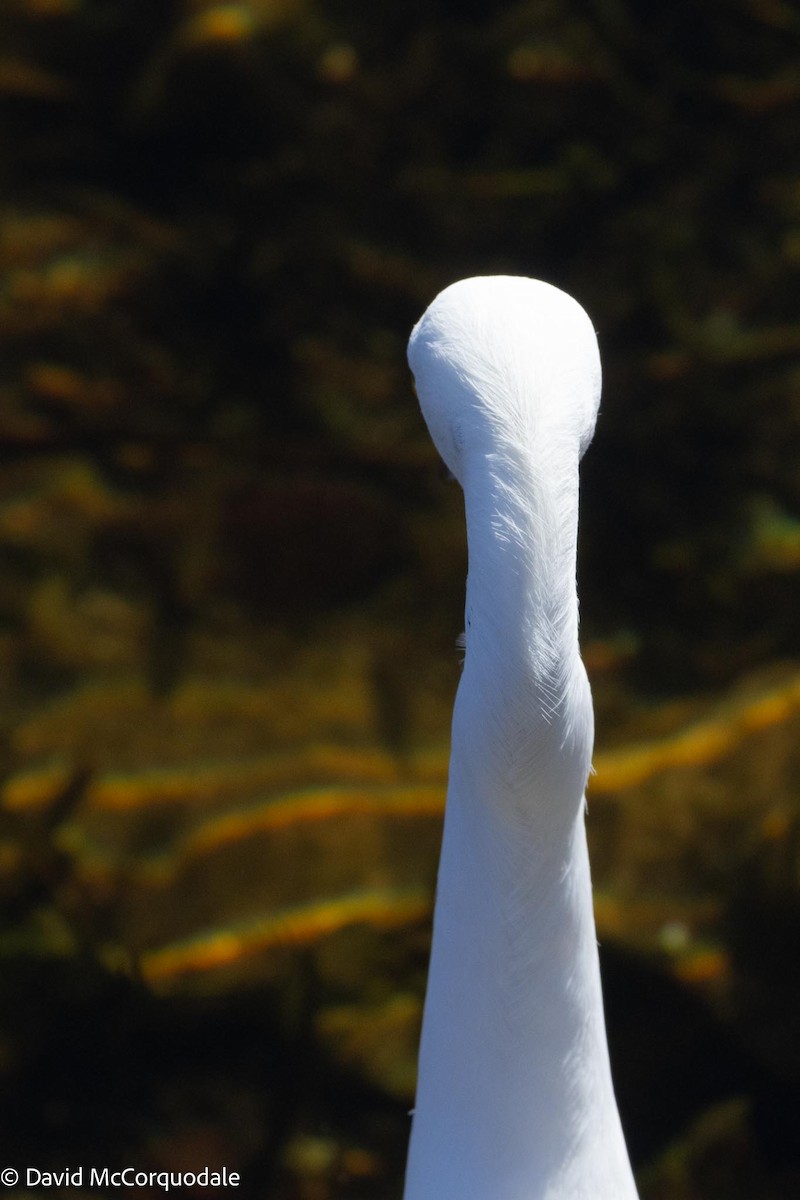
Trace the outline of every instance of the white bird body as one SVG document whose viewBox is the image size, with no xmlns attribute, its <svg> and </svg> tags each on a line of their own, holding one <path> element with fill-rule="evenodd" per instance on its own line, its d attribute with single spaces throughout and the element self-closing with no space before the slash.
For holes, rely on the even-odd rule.
<svg viewBox="0 0 800 1200">
<path fill-rule="evenodd" d="M 584 794 L 593 745 L 593 713 L 589 686 L 579 653 L 576 566 L 579 458 L 592 437 L 600 397 L 600 365 L 594 329 L 582 308 L 566 294 L 542 282 L 513 277 L 485 277 L 455 283 L 436 298 L 410 335 L 409 357 L 423 413 L 438 450 L 464 489 L 469 557 L 466 604 L 466 657 L 454 709 L 449 782 L 419 1066 L 419 1079 L 404 1200 L 636 1200 L 636 1191 L 618 1116 L 608 1060 L 584 819 Z"/>
</svg>

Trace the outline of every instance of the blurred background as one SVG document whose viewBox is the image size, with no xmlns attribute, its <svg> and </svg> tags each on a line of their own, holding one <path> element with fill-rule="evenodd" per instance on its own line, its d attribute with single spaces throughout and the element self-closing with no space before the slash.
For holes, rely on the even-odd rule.
<svg viewBox="0 0 800 1200">
<path fill-rule="evenodd" d="M 280 1200 L 397 1200 L 401 1191 L 458 661 L 466 557 L 460 491 L 442 478 L 413 396 L 403 352 L 410 327 L 439 289 L 462 275 L 503 272 L 540 276 L 575 294 L 596 323 L 606 372 L 601 420 L 583 471 L 580 578 L 583 647 L 597 706 L 596 774 L 589 795 L 589 825 L 611 1042 L 620 1104 L 644 1200 L 788 1200 L 800 1191 L 800 622 L 800 9 L 785 0 L 523 2 L 290 0 L 3 0 L 0 4 L 0 957 L 0 1146 L 11 1165 L 240 1171 L 239 1195 Z"/>
</svg>

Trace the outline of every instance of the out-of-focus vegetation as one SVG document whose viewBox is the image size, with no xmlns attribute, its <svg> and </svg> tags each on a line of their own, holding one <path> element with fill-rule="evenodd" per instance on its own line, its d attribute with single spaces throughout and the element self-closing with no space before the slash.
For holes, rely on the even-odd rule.
<svg viewBox="0 0 800 1200">
<path fill-rule="evenodd" d="M 7 2 L 3 6 L 4 187 L 2 332 L 5 440 L 41 450 L 91 449 L 92 464 L 138 482 L 175 463 L 174 449 L 229 448 L 240 472 L 265 455 L 286 464 L 288 446 L 360 475 L 377 460 L 407 467 L 429 452 L 409 396 L 402 355 L 407 327 L 438 287 L 466 272 L 511 271 L 545 276 L 573 291 L 594 314 L 608 369 L 600 448 L 588 463 L 583 576 L 588 620 L 601 630 L 623 624 L 646 632 L 642 661 L 676 683 L 731 675 L 771 654 L 797 652 L 794 577 L 800 558 L 796 361 L 798 353 L 797 15 L 792 6 L 768 0 L 702 5 L 591 4 L 579 15 L 560 2 L 504 5 L 488 16 L 480 6 L 400 3 L 371 7 L 292 0 L 246 4 Z"/>
<path fill-rule="evenodd" d="M 465 0 L 358 4 L 335 0 L 0 0 L 0 643 L 2 726 L 0 1067 L 11 1099 L 0 1106 L 0 1141 L 44 1168 L 99 1158 L 192 1170 L 208 1162 L 242 1170 L 248 1195 L 295 1200 L 399 1196 L 445 765 L 464 563 L 460 498 L 441 484 L 403 362 L 408 329 L 439 288 L 467 273 L 540 275 L 572 292 L 593 314 L 605 363 L 605 400 L 595 445 L 585 461 L 581 577 L 586 653 L 598 703 L 598 767 L 590 823 L 619 1090 L 646 1200 L 785 1200 L 797 1194 L 796 1118 L 800 1104 L 798 698 L 800 526 L 800 10 L 782 0 L 526 2 L 484 6 Z"/>
</svg>

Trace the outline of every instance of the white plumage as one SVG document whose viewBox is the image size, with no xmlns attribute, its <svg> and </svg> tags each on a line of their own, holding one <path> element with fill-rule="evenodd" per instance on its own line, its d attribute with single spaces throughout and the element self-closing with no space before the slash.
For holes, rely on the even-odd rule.
<svg viewBox="0 0 800 1200">
<path fill-rule="evenodd" d="M 454 709 L 449 784 L 405 1200 L 635 1200 L 636 1193 L 613 1094 L 606 1041 L 584 821 L 584 794 L 594 740 L 591 696 L 578 648 L 578 606 L 575 580 L 579 460 L 593 434 L 600 393 L 600 365 L 594 329 L 582 308 L 569 296 L 545 283 L 516 277 L 486 277 L 457 282 L 436 297 L 410 335 L 409 358 L 425 420 L 440 454 L 464 490 L 469 556 L 466 604 L 466 657 Z"/>
</svg>

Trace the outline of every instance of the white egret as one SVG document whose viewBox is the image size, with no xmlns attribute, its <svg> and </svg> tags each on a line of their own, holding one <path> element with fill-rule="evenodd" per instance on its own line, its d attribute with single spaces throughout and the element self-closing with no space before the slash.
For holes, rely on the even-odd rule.
<svg viewBox="0 0 800 1200">
<path fill-rule="evenodd" d="M 466 592 L 466 657 L 454 708 L 448 793 L 420 1053 L 419 1078 L 404 1200 L 636 1200 L 636 1191 L 617 1111 L 608 1059 L 584 819 L 584 794 L 593 746 L 593 711 L 589 686 L 579 653 L 576 572 L 579 459 L 592 438 L 600 396 L 600 363 L 593 326 L 577 302 L 549 284 L 517 277 L 485 277 L 456 282 L 435 299 L 411 333 L 409 359 L 423 413 L 436 447 L 464 491 L 469 562 Z"/>
</svg>

